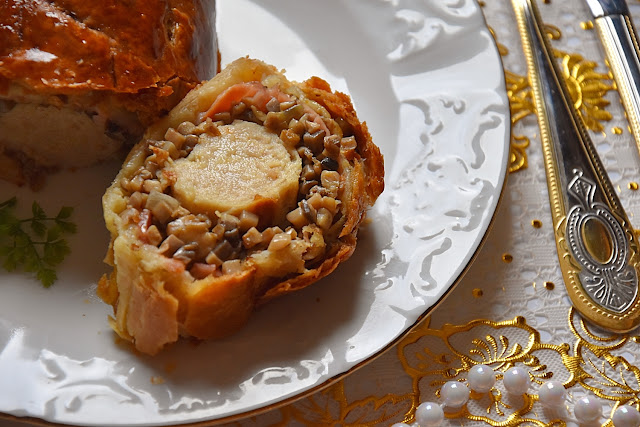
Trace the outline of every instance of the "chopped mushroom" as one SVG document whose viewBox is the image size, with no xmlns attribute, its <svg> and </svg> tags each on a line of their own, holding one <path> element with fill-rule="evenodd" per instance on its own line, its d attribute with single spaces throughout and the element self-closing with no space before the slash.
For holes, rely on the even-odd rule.
<svg viewBox="0 0 640 427">
<path fill-rule="evenodd" d="M 303 259 L 313 260 L 324 254 L 325 246 L 323 236 L 341 216 L 339 159 L 343 156 L 350 159 L 357 148 L 354 136 L 343 136 L 346 130 L 345 123 L 335 122 L 315 115 L 309 106 L 301 104 L 291 97 L 281 102 L 273 96 L 264 103 L 264 110 L 257 107 L 254 100 L 236 103 L 227 111 L 219 112 L 197 124 L 186 121 L 166 131 L 162 141 L 149 141 L 148 156 L 144 165 L 131 178 L 122 180 L 121 187 L 130 193 L 127 208 L 120 215 L 123 220 L 136 224 L 148 242 L 157 245 L 159 253 L 178 260 L 191 267 L 190 271 L 195 279 L 234 270 L 243 264 L 234 262 L 255 252 L 281 250 L 297 240 L 306 242 L 307 248 Z M 279 136 L 287 149 L 296 150 L 302 162 L 298 194 L 298 205 L 286 215 L 286 232 L 276 225 L 259 230 L 260 217 L 257 213 L 245 210 L 236 215 L 219 211 L 214 215 L 195 214 L 181 206 L 178 200 L 172 196 L 172 186 L 176 181 L 175 173 L 163 166 L 167 163 L 188 155 L 199 142 L 202 134 L 220 135 L 218 124 L 229 124 L 235 120 L 250 120 L 263 125 Z"/>
<path fill-rule="evenodd" d="M 171 219 L 180 206 L 180 203 L 173 197 L 155 190 L 149 192 L 146 202 L 145 207 L 152 212 L 155 218 L 162 223 L 165 224 Z"/>
</svg>

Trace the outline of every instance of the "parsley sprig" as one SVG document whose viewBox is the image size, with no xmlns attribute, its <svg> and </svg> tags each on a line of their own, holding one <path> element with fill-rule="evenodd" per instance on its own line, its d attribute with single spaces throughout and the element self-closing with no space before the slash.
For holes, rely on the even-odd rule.
<svg viewBox="0 0 640 427">
<path fill-rule="evenodd" d="M 70 219 L 74 209 L 70 207 L 62 207 L 55 217 L 49 217 L 38 203 L 34 201 L 32 205 L 31 217 L 22 219 L 16 215 L 15 210 L 18 198 L 14 197 L 0 204 L 0 260 L 4 269 L 11 272 L 22 268 L 23 271 L 34 274 L 44 287 L 49 288 L 57 279 L 56 268 L 70 252 L 70 248 L 63 236 L 76 233 L 76 226 Z"/>
</svg>

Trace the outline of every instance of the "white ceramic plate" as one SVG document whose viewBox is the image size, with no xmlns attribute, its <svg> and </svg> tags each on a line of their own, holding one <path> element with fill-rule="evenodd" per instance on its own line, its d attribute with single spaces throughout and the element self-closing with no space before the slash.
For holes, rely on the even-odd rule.
<svg viewBox="0 0 640 427">
<path fill-rule="evenodd" d="M 0 413 L 41 418 L 51 422 L 86 425 L 160 425 L 224 419 L 268 407 L 316 388 L 368 361 L 404 334 L 443 297 L 460 276 L 479 247 L 491 221 L 503 187 L 509 147 L 509 114 L 499 54 L 474 0 L 296 0 L 218 0 L 218 28 L 223 64 L 247 54 L 286 69 L 289 77 L 300 81 L 314 73 L 351 95 L 361 119 L 366 120 L 385 157 L 387 188 L 370 213 L 371 222 L 362 230 L 355 255 L 329 277 L 307 289 L 275 301 L 258 311 L 243 330 L 226 340 L 196 344 L 184 340 L 153 359 L 137 355 L 118 343 L 105 321 L 111 309 L 95 297 L 96 280 L 107 270 L 102 261 L 109 240 L 102 221 L 100 197 L 119 167 L 115 164 L 54 176 L 43 192 L 35 194 L 0 183 L 0 200 L 16 195 L 26 210 L 35 198 L 51 213 L 63 205 L 74 206 L 79 233 L 71 239 L 72 252 L 59 271 L 59 281 L 48 290 L 27 275 L 0 273 Z"/>
</svg>

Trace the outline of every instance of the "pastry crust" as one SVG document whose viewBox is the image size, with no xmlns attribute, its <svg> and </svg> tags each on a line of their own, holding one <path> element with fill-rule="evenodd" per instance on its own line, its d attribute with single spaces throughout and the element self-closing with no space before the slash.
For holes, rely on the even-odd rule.
<svg viewBox="0 0 640 427">
<path fill-rule="evenodd" d="M 0 5 L 0 162 L 11 164 L 11 169 L 0 172 L 0 177 L 19 184 L 36 181 L 41 172 L 54 169 L 84 167 L 113 156 L 122 148 L 128 149 L 139 140 L 145 128 L 176 105 L 190 89 L 203 79 L 211 78 L 217 70 L 217 50 L 213 23 L 215 2 L 211 0 L 159 0 L 130 3 L 110 0 L 98 3 L 76 0 L 35 0 L 29 1 L 7 0 Z"/>
<path fill-rule="evenodd" d="M 133 148 L 116 179 L 103 198 L 105 220 L 112 237 L 107 262 L 114 267 L 113 274 L 100 280 L 98 294 L 115 309 L 111 325 L 120 336 L 132 342 L 139 351 L 153 355 L 182 336 L 210 339 L 228 336 L 244 325 L 255 308 L 273 298 L 302 289 L 330 273 L 355 250 L 358 227 L 384 187 L 383 159 L 378 147 L 373 144 L 365 123 L 359 121 L 348 96 L 332 92 L 327 82 L 315 77 L 301 83 L 290 82 L 275 68 L 258 60 L 242 58 L 235 61 L 214 78 L 191 91 L 168 115 L 148 129 L 142 141 Z M 222 126 L 232 126 L 242 120 L 257 122 L 280 137 L 281 142 L 291 154 L 291 163 L 299 163 L 299 194 L 290 204 L 276 204 L 283 214 L 271 216 L 260 206 L 269 205 L 269 198 L 255 194 L 256 205 L 235 213 L 186 210 L 174 197 L 173 189 L 182 172 L 174 165 L 193 151 L 198 142 L 219 135 Z M 221 247 L 234 247 L 233 252 L 221 251 Z M 153 169 L 153 177 L 146 174 L 144 169 Z M 244 90 L 251 95 L 233 95 Z"/>
</svg>

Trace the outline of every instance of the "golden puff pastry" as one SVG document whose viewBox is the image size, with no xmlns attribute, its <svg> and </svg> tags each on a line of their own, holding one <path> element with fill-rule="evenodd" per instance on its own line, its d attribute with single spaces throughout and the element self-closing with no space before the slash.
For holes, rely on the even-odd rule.
<svg viewBox="0 0 640 427">
<path fill-rule="evenodd" d="M 0 7 L 0 178 L 20 185 L 27 184 L 36 188 L 43 184 L 46 172 L 59 169 L 75 169 L 126 153 L 141 137 L 146 127 L 165 114 L 202 80 L 211 78 L 217 70 L 217 45 L 214 22 L 215 0 L 156 0 L 133 2 L 94 2 L 82 0 L 5 0 Z"/>
</svg>

